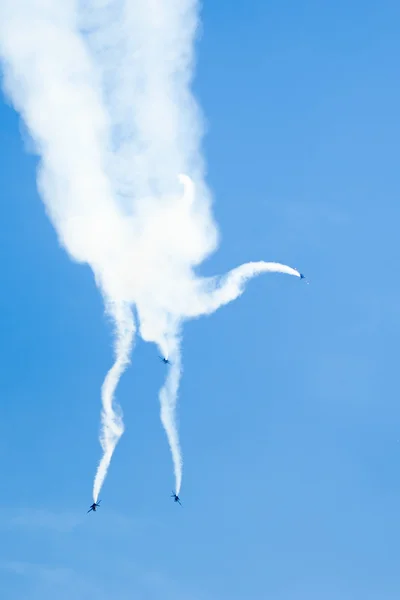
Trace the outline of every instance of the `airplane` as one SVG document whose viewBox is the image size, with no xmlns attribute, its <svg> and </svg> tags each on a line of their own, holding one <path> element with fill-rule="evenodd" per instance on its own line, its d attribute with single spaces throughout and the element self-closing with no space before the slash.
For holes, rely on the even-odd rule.
<svg viewBox="0 0 400 600">
<path fill-rule="evenodd" d="M 300 279 L 304 279 L 307 285 L 309 285 L 310 282 L 309 281 L 305 276 L 304 274 L 300 273 Z"/>
<path fill-rule="evenodd" d="M 169 359 L 159 356 L 161 357 L 159 357 L 161 361 L 165 364 L 171 364 L 169 360 Z"/>
<path fill-rule="evenodd" d="M 182 507 L 182 504 L 181 504 L 179 496 L 174 492 L 173 491 L 171 497 L 174 498 L 174 502 L 178 502 Z"/>
<path fill-rule="evenodd" d="M 96 502 L 91 505 L 89 510 L 87 511 L 88 513 L 92 511 L 96 512 L 97 506 L 98 508 L 101 502 L 101 499 L 97 504 Z"/>
</svg>

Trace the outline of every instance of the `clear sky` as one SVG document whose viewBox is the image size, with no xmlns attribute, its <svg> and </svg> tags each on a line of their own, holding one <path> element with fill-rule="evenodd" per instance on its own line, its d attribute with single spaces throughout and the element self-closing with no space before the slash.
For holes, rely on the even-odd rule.
<svg viewBox="0 0 400 600">
<path fill-rule="evenodd" d="M 36 158 L 26 152 L 19 118 L 4 101 L 0 106 L 0 242 L 2 261 L 2 292 L 0 296 L 1 415 L 0 424 L 1 497 L 0 596 L 6 600 L 134 600 L 399 600 L 400 409 L 397 372 L 400 319 L 398 264 L 400 98 L 399 59 L 399 4 L 396 0 L 337 2 L 258 0 L 251 2 L 205 0 L 195 90 L 206 117 L 208 130 L 204 147 L 222 240 L 220 250 L 201 267 L 204 274 L 220 273 L 247 260 L 275 260 L 297 267 L 311 279 L 309 287 L 283 275 L 267 275 L 251 282 L 243 297 L 209 317 L 185 325 L 183 379 L 180 394 L 179 417 L 184 459 L 182 509 L 171 501 L 172 467 L 166 439 L 159 420 L 158 390 L 166 373 L 155 348 L 140 341 L 117 393 L 127 422 L 102 493 L 103 504 L 98 513 L 86 515 L 100 449 L 98 439 L 101 382 L 112 360 L 110 331 L 90 269 L 72 263 L 60 246 L 35 187 Z"/>
</svg>

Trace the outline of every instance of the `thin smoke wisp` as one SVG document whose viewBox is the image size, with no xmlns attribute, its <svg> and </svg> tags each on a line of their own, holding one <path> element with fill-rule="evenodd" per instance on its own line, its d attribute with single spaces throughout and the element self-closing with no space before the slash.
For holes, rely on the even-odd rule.
<svg viewBox="0 0 400 600">
<path fill-rule="evenodd" d="M 249 279 L 264 272 L 280 272 L 300 277 L 299 271 L 277 263 L 254 262 L 240 266 L 223 277 L 201 278 L 194 271 L 218 246 L 218 231 L 211 212 L 211 196 L 205 180 L 201 151 L 202 117 L 191 91 L 194 63 L 194 43 L 199 22 L 199 3 L 195 0 L 32 0 L 3 0 L 0 5 L 0 52 L 4 76 L 4 90 L 26 124 L 39 157 L 38 189 L 60 241 L 73 260 L 90 265 L 114 325 L 115 360 L 102 385 L 102 427 L 100 440 L 104 452 L 95 477 L 93 496 L 97 502 L 116 445 L 123 432 L 122 413 L 114 397 L 119 380 L 130 359 L 136 328 L 143 340 L 157 344 L 161 354 L 171 360 L 166 381 L 160 392 L 161 416 L 173 457 L 176 494 L 180 492 L 182 477 L 182 458 L 176 420 L 176 407 L 181 369 L 181 334 L 184 321 L 213 311 L 239 297 Z M 133 307 L 138 318 L 134 323 Z"/>
</svg>

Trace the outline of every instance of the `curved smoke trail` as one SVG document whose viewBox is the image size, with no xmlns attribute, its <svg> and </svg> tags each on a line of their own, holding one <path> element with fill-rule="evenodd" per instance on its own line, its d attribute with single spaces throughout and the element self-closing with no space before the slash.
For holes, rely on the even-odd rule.
<svg viewBox="0 0 400 600">
<path fill-rule="evenodd" d="M 116 386 L 129 361 L 135 330 L 132 308 L 136 308 L 139 333 L 144 340 L 155 343 L 163 354 L 171 359 L 168 376 L 160 393 L 161 417 L 173 456 L 177 494 L 181 488 L 182 462 L 176 419 L 176 403 L 181 372 L 180 341 L 181 326 L 185 320 L 212 312 L 241 295 L 247 280 L 261 273 L 275 271 L 299 276 L 298 271 L 277 263 L 247 263 L 218 278 L 199 278 L 194 271 L 218 246 L 218 231 L 211 212 L 211 195 L 206 185 L 201 151 L 202 117 L 191 92 L 194 41 L 199 21 L 197 0 L 52 0 L 3 0 L 0 4 L 0 55 L 3 65 L 5 90 L 26 123 L 40 157 L 38 180 L 39 191 L 62 244 L 73 259 L 90 265 L 115 325 L 115 361 L 102 386 L 102 428 L 100 440 L 104 452 L 95 477 L 93 496 L 97 500 L 116 445 L 123 431 L 121 412 L 114 402 Z"/>
<path fill-rule="evenodd" d="M 199 281 L 197 302 L 191 306 L 192 312 L 189 316 L 193 317 L 212 313 L 221 307 L 231 302 L 236 299 L 244 292 L 247 281 L 263 273 L 280 273 L 300 277 L 302 275 L 295 269 L 279 263 L 259 261 L 246 263 L 233 269 L 224 276 L 212 277 L 205 279 Z"/>
</svg>

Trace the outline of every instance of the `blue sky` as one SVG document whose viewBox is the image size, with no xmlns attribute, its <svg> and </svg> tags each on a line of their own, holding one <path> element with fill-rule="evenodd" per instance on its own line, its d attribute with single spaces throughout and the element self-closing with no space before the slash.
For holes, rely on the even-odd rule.
<svg viewBox="0 0 400 600">
<path fill-rule="evenodd" d="M 221 249 L 203 265 L 203 274 L 221 273 L 247 260 L 276 260 L 302 269 L 312 282 L 308 287 L 289 277 L 271 275 L 254 280 L 238 301 L 185 327 L 184 366 L 179 415 L 184 460 L 183 509 L 171 503 L 172 467 L 164 432 L 159 422 L 157 393 L 166 372 L 154 347 L 139 342 L 118 390 L 127 429 L 118 447 L 102 493 L 103 505 L 97 515 L 85 515 L 98 459 L 99 387 L 111 361 L 110 333 L 89 267 L 73 264 L 60 246 L 35 188 L 36 158 L 26 152 L 18 116 L 3 102 L 0 106 L 1 165 L 0 244 L 3 258 L 0 338 L 2 406 L 0 456 L 2 477 L 0 571 L 0 594 L 8 600 L 86 599 L 207 600 L 398 600 L 399 594 L 400 407 L 398 402 L 397 345 L 400 328 L 397 235 L 400 214 L 398 164 L 400 84 L 398 74 L 400 6 L 395 1 L 310 2 L 256 0 L 250 4 L 205 1 L 195 90 L 206 116 L 208 132 L 204 144 L 210 185 L 216 198 L 214 210 L 222 235 Z"/>
</svg>

